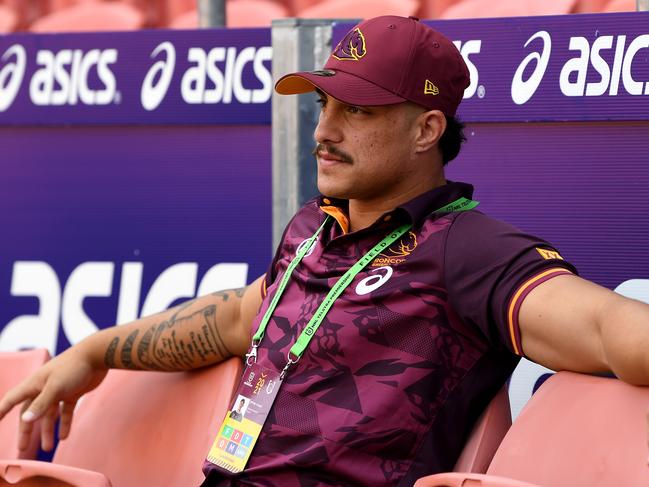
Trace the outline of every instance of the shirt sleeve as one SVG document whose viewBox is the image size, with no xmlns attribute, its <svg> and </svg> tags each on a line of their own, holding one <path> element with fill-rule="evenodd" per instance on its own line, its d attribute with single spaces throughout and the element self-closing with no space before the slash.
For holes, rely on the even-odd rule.
<svg viewBox="0 0 649 487">
<path fill-rule="evenodd" d="M 524 355 L 521 344 L 520 330 L 518 324 L 518 312 L 525 297 L 538 285 L 559 275 L 577 273 L 575 267 L 563 259 L 557 250 L 548 242 L 523 232 L 512 226 L 489 217 L 478 211 L 468 211 L 457 215 L 448 232 L 445 249 L 445 280 L 449 295 L 449 301 L 460 318 L 466 323 L 479 329 L 492 346 L 500 349 L 505 348 L 518 355 Z"/>
</svg>

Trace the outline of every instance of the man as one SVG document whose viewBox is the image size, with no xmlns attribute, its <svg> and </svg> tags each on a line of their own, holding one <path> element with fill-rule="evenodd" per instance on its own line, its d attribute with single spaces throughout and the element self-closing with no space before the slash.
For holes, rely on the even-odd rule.
<svg viewBox="0 0 649 487">
<path fill-rule="evenodd" d="M 315 135 L 320 197 L 307 203 L 290 222 L 267 274 L 243 289 L 205 296 L 158 315 L 99 332 L 56 357 L 0 400 L 0 416 L 19 402 L 25 404 L 21 424 L 23 447 L 34 419 L 43 417 L 42 446 L 52 447 L 53 423 L 60 411 L 60 437 L 68 436 L 74 405 L 81 395 L 101 383 L 108 367 L 162 370 L 180 370 L 210 365 L 232 355 L 248 356 L 248 362 L 282 375 L 283 381 L 244 473 L 228 475 L 207 462 L 205 485 L 411 485 L 418 477 L 452 468 L 471 425 L 523 355 L 551 368 L 588 372 L 610 371 L 633 384 L 649 384 L 649 306 L 622 297 L 576 276 L 574 268 L 549 244 L 474 210 L 470 185 L 445 181 L 443 165 L 456 156 L 462 136 L 454 115 L 469 82 L 467 68 L 451 41 L 414 19 L 381 17 L 361 23 L 336 47 L 323 71 L 293 74 L 280 79 L 275 89 L 285 94 L 317 90 L 322 109 Z M 307 346 L 295 351 L 305 329 Z M 325 297 L 334 288 L 341 295 Z"/>
<path fill-rule="evenodd" d="M 243 418 L 243 408 L 245 405 L 245 399 L 242 398 L 238 403 L 236 409 L 232 409 L 230 413 L 229 417 L 236 421 L 241 421 Z"/>
</svg>

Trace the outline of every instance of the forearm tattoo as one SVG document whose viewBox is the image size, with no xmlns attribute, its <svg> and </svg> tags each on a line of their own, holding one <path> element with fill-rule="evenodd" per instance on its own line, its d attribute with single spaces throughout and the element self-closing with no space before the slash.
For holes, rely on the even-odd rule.
<svg viewBox="0 0 649 487">
<path fill-rule="evenodd" d="M 104 362 L 107 368 L 116 368 L 115 359 L 115 355 L 119 341 L 119 337 L 115 337 L 110 343 L 105 353 Z"/>
<path fill-rule="evenodd" d="M 212 304 L 192 313 L 184 313 L 196 300 L 191 300 L 180 305 L 169 319 L 153 325 L 144 332 L 134 348 L 139 330 L 133 331 L 126 339 L 119 354 L 122 367 L 129 369 L 172 370 L 182 370 L 199 367 L 233 355 L 224 342 L 217 318 L 217 304 Z M 105 357 L 105 365 L 114 367 L 119 340 L 115 338 L 108 347 Z M 225 302 L 231 297 L 242 298 L 245 289 L 235 289 L 211 294 Z M 186 334 L 184 329 L 189 326 L 194 330 Z M 195 326 L 198 319 L 200 326 Z"/>
</svg>

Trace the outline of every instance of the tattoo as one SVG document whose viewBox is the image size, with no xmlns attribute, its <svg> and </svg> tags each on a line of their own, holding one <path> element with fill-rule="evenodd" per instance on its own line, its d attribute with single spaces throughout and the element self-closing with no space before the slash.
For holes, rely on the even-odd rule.
<svg viewBox="0 0 649 487">
<path fill-rule="evenodd" d="M 133 362 L 132 355 L 132 350 L 134 342 L 140 330 L 134 330 L 127 338 L 123 346 L 120 357 L 123 367 L 129 369 L 137 369 Z"/>
<path fill-rule="evenodd" d="M 208 305 L 202 309 L 183 315 L 183 311 L 187 310 L 197 300 L 191 300 L 179 306 L 168 320 L 153 325 L 143 334 L 137 346 L 136 355 L 141 367 L 154 370 L 175 370 L 192 368 L 234 355 L 226 345 L 217 322 L 217 305 Z M 122 350 L 122 362 L 126 365 L 128 361 L 132 364 L 131 352 L 136 336 L 130 335 Z M 226 301 L 232 296 L 240 298 L 244 295 L 245 288 L 228 291 L 222 291 L 211 294 Z M 182 327 L 198 319 L 202 320 L 202 325 L 194 331 L 189 332 L 188 338 L 180 338 Z M 125 360 L 125 350 L 129 350 Z"/>
<path fill-rule="evenodd" d="M 119 338 L 115 337 L 110 343 L 106 351 L 104 359 L 104 364 L 109 368 L 116 368 L 115 357 L 117 347 L 119 342 Z"/>
<path fill-rule="evenodd" d="M 236 297 L 241 298 L 243 297 L 246 288 L 244 287 L 245 288 L 241 288 L 224 291 L 218 291 L 211 294 L 211 295 L 216 297 L 220 297 L 225 301 L 227 301 L 230 296 L 230 295 L 234 294 Z"/>
</svg>

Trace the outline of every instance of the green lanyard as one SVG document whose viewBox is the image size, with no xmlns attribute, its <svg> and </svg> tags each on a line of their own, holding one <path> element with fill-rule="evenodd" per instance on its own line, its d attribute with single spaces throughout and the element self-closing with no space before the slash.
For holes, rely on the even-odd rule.
<svg viewBox="0 0 649 487">
<path fill-rule="evenodd" d="M 291 365 L 298 362 L 330 309 L 336 300 L 353 280 L 359 272 L 365 268 L 380 253 L 412 228 L 412 224 L 404 224 L 393 231 L 379 242 L 349 269 L 345 273 L 334 285 L 316 311 L 288 353 L 288 361 L 281 374 L 282 379 Z M 245 356 L 249 366 L 256 361 L 257 349 L 263 338 L 268 324 L 294 270 L 312 247 L 324 227 L 331 217 L 328 216 L 311 238 L 305 243 L 289 265 L 281 280 L 277 290 L 269 306 L 264 315 L 257 331 L 253 337 L 251 351 Z M 479 202 L 464 198 L 460 198 L 441 208 L 437 209 L 434 213 L 465 211 L 475 208 Z"/>
</svg>

